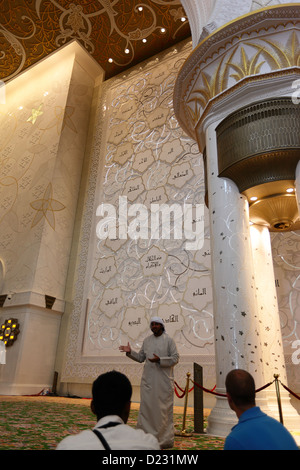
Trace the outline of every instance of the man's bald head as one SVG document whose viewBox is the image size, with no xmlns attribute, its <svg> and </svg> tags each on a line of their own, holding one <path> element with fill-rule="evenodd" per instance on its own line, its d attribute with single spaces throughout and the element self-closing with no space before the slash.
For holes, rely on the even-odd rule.
<svg viewBox="0 0 300 470">
<path fill-rule="evenodd" d="M 237 407 L 248 407 L 255 406 L 255 383 L 253 378 L 250 373 L 244 370 L 240 369 L 231 370 L 227 375 L 225 383 L 227 393 Z"/>
</svg>

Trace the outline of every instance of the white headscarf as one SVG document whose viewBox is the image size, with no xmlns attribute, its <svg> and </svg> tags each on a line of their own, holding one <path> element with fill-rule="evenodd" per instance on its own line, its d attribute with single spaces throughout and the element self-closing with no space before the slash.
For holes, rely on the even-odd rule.
<svg viewBox="0 0 300 470">
<path fill-rule="evenodd" d="M 165 331 L 165 326 L 163 321 L 160 317 L 156 316 L 155 316 L 151 318 L 150 321 L 150 329 L 151 327 L 151 323 L 154 322 L 158 323 L 162 325 Z"/>
</svg>

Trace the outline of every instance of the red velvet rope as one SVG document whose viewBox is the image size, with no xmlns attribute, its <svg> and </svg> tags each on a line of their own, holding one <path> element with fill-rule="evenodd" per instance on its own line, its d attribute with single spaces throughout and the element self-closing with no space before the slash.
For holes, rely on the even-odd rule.
<svg viewBox="0 0 300 470">
<path fill-rule="evenodd" d="M 209 393 L 213 394 L 217 396 L 225 397 L 228 395 L 215 392 L 214 391 L 216 387 L 216 384 L 211 391 L 208 389 L 191 380 L 192 383 L 206 392 Z M 179 395 L 175 387 L 174 388 L 175 394 L 176 394 L 178 398 L 182 398 L 185 396 L 186 390 L 179 387 L 179 386 L 176 381 L 175 383 L 174 381 L 175 386 L 177 387 L 183 392 L 182 395 Z M 274 381 L 273 381 L 266 384 L 258 389 L 256 389 L 255 393 L 257 393 L 265 389 L 274 383 Z M 292 395 L 296 398 L 300 400 L 300 397 L 293 392 L 286 386 L 280 382 L 283 387 Z M 189 393 L 195 388 L 193 387 L 187 392 Z"/>
<path fill-rule="evenodd" d="M 228 395 L 224 394 L 222 394 L 212 391 L 215 390 L 216 386 L 216 385 L 214 386 L 212 390 L 207 389 L 201 386 L 195 382 L 193 382 L 193 383 L 204 391 L 210 393 L 211 393 L 218 396 L 226 397 Z"/>
<path fill-rule="evenodd" d="M 178 382 L 174 382 L 175 385 L 176 386 L 183 392 L 182 395 L 179 395 L 177 392 L 175 387 L 174 388 L 175 394 L 176 394 L 178 398 L 183 398 L 185 396 L 186 390 L 181 389 L 177 383 Z M 194 388 L 193 386 L 189 391 L 188 389 L 188 393 L 190 393 Z"/>
<path fill-rule="evenodd" d="M 174 387 L 174 389 L 175 393 L 178 398 L 183 398 L 185 394 L 185 389 L 182 394 L 183 395 L 179 395 L 176 389 L 176 387 Z M 177 386 L 182 392 L 182 390 L 178 385 L 176 382 L 174 382 L 175 386 Z"/>
<path fill-rule="evenodd" d="M 215 395 L 224 397 L 228 396 L 226 394 L 222 394 L 214 392 L 213 391 L 216 387 L 216 386 L 211 390 L 206 389 L 202 387 L 198 384 L 194 384 L 201 388 L 205 391 L 209 393 L 211 393 Z M 270 382 L 255 391 L 257 393 L 261 391 L 270 386 L 273 382 Z"/>
<path fill-rule="evenodd" d="M 201 388 L 205 391 L 209 393 L 213 393 L 217 395 L 226 397 L 226 395 L 220 394 L 213 392 L 215 390 L 216 386 L 216 385 L 214 386 L 212 390 L 207 389 L 192 381 L 194 384 L 195 385 Z M 184 390 L 178 386 L 177 382 L 174 382 L 175 386 L 177 387 L 183 392 L 182 395 L 179 395 L 175 387 L 174 386 L 175 394 L 176 394 L 178 398 L 183 398 L 186 392 L 186 390 Z M 193 386 L 189 391 L 189 394 L 194 388 Z"/>
<path fill-rule="evenodd" d="M 178 382 L 174 382 L 175 386 L 179 388 L 180 390 L 181 391 L 185 393 L 185 390 L 180 388 L 178 384 L 176 383 Z"/>
<path fill-rule="evenodd" d="M 175 389 L 175 393 L 178 398 L 183 398 L 185 394 L 185 390 L 182 395 L 179 395 L 175 387 L 174 391 Z"/>
<path fill-rule="evenodd" d="M 273 382 L 270 382 L 260 388 L 255 391 L 257 393 L 263 390 L 271 385 L 273 385 L 271 384 L 275 381 L 271 381 Z"/>
<path fill-rule="evenodd" d="M 286 386 L 280 382 L 283 387 L 292 395 L 299 400 L 300 400 L 300 396 L 297 395 L 293 392 Z"/>
</svg>

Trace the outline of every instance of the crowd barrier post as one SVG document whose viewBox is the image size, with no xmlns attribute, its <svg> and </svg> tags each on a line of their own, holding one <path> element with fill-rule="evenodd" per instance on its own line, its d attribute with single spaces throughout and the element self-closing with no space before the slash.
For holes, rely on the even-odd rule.
<svg viewBox="0 0 300 470">
<path fill-rule="evenodd" d="M 185 401 L 184 406 L 183 421 L 182 428 L 181 432 L 176 432 L 175 434 L 178 436 L 183 436 L 185 437 L 193 435 L 191 434 L 186 432 L 186 427 L 185 429 L 186 423 L 186 417 L 188 400 L 189 388 L 190 374 L 188 371 L 187 376 L 185 392 Z"/>
<path fill-rule="evenodd" d="M 281 423 L 284 424 L 283 421 L 283 417 L 281 403 L 280 393 L 279 384 L 278 380 L 279 376 L 278 374 L 274 374 L 273 376 L 275 380 L 275 386 L 277 398 L 278 407 L 280 420 Z"/>
<path fill-rule="evenodd" d="M 187 434 L 185 429 L 188 397 L 189 392 L 194 389 L 194 425 L 195 427 L 194 432 L 197 432 L 195 424 L 195 413 L 196 409 L 200 412 L 199 405 L 202 410 L 202 424 L 203 422 L 203 391 L 219 396 L 226 397 L 226 394 L 214 392 L 215 387 L 211 390 L 203 387 L 202 382 L 203 382 L 202 375 L 202 367 L 194 363 L 194 373 L 199 383 L 192 380 L 193 384 L 201 389 L 202 396 L 200 400 L 195 399 L 196 396 L 195 391 L 195 387 L 193 387 L 189 390 L 190 374 L 188 371 L 187 375 L 187 379 L 186 386 L 184 390 L 179 387 L 175 381 L 175 385 L 183 392 L 181 396 L 178 395 L 175 388 L 175 391 L 178 397 L 181 398 L 185 397 L 182 431 L 174 434 L 180 436 L 192 436 L 192 433 Z M 279 383 L 279 374 L 273 374 L 274 380 L 255 390 L 256 394 L 270 386 L 275 382 L 275 387 L 276 391 L 279 414 L 281 424 L 284 424 L 281 403 Z M 292 395 L 297 399 L 300 400 L 300 396 L 291 390 L 286 386 L 280 382 L 283 387 Z M 199 434 L 205 431 L 198 431 Z"/>
</svg>

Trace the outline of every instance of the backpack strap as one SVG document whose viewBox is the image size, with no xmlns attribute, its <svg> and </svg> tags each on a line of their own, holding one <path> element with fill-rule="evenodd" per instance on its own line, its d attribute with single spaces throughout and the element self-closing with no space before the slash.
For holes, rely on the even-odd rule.
<svg viewBox="0 0 300 470">
<path fill-rule="evenodd" d="M 111 450 L 111 449 L 107 442 L 100 431 L 97 429 L 93 429 L 93 431 L 97 436 L 101 442 L 105 450 Z"/>
<path fill-rule="evenodd" d="M 111 449 L 107 442 L 100 431 L 98 431 L 100 430 L 96 428 L 92 430 L 97 436 L 101 442 L 105 450 L 111 450 Z M 106 428 L 116 426 L 122 423 L 112 422 L 110 422 L 105 425 L 104 425 L 99 428 Z"/>
</svg>

